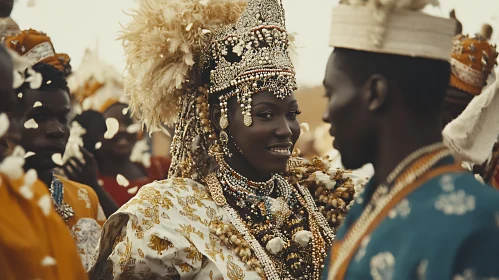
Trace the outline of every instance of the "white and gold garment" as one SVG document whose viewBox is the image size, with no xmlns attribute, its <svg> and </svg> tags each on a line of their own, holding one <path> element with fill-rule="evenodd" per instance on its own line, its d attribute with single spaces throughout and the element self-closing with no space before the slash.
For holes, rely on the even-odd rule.
<svg viewBox="0 0 499 280">
<path fill-rule="evenodd" d="M 205 187 L 189 179 L 171 179 L 155 182 L 141 188 L 137 196 L 121 207 L 119 211 L 111 216 L 105 224 L 98 250 L 97 262 L 91 273 L 92 279 L 147 279 L 155 277 L 189 279 L 262 279 L 255 271 L 249 271 L 236 255 L 234 251 L 222 246 L 217 236 L 210 232 L 210 223 L 220 221 L 229 224 L 228 218 L 212 199 L 209 193 Z"/>
</svg>

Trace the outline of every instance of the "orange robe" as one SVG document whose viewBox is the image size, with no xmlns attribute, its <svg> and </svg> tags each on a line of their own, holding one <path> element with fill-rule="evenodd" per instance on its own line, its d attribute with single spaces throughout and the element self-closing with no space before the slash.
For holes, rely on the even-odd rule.
<svg viewBox="0 0 499 280">
<path fill-rule="evenodd" d="M 93 189 L 88 186 L 69 180 L 59 176 L 56 176 L 62 183 L 64 187 L 64 202 L 71 206 L 74 212 L 74 216 L 69 219 L 66 223 L 76 243 L 84 268 L 87 270 L 89 269 L 92 261 L 92 256 L 99 241 L 102 226 L 106 220 L 105 215 L 99 203 L 98 197 Z"/>
<path fill-rule="evenodd" d="M 0 278 L 5 280 L 16 279 L 63 279 L 67 280 L 74 279 L 87 279 L 87 275 L 82 265 L 74 243 L 63 221 L 54 210 L 48 189 L 41 181 L 36 180 L 31 187 L 26 187 L 23 177 L 13 180 L 4 175 L 0 174 L 0 203 L 2 211 L 0 211 Z"/>
</svg>

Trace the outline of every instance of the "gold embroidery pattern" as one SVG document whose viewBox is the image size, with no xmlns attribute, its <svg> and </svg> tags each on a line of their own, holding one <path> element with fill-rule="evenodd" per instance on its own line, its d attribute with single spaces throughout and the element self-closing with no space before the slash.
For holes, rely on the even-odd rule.
<svg viewBox="0 0 499 280">
<path fill-rule="evenodd" d="M 180 224 L 180 229 L 176 229 L 177 233 L 178 232 L 184 237 L 189 240 L 190 240 L 191 233 L 193 233 L 199 236 L 199 238 L 204 239 L 204 235 L 200 230 L 196 231 L 196 229 L 191 225 Z"/>
<path fill-rule="evenodd" d="M 152 234 L 150 240 L 148 247 L 152 249 L 153 250 L 157 251 L 158 254 L 161 255 L 164 253 L 162 252 L 171 248 L 174 248 L 174 246 L 169 240 L 161 238 L 156 235 Z"/>
<path fill-rule="evenodd" d="M 202 260 L 203 256 L 192 243 L 191 246 L 187 248 L 183 249 L 186 254 L 186 258 L 192 260 L 193 265 L 194 264 L 199 261 L 200 263 Z"/>
<path fill-rule="evenodd" d="M 227 270 L 227 276 L 228 276 L 230 280 L 244 280 L 245 275 L 243 269 L 242 269 L 233 262 L 233 257 L 231 256 L 228 257 Z"/>
<path fill-rule="evenodd" d="M 217 256 L 219 256 L 223 262 L 225 260 L 225 256 L 223 254 L 223 250 L 220 248 L 219 247 L 217 243 L 218 239 L 214 234 L 210 233 L 210 237 L 209 235 L 210 240 L 210 244 L 205 244 L 206 252 L 206 254 L 214 260 L 212 261 L 217 261 Z"/>
</svg>

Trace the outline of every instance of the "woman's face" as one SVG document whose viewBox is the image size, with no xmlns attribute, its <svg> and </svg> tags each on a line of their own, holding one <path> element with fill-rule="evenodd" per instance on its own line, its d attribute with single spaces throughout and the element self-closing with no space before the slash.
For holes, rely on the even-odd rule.
<svg viewBox="0 0 499 280">
<path fill-rule="evenodd" d="M 252 107 L 251 112 L 253 121 L 251 126 L 245 126 L 243 122 L 243 117 L 240 105 L 237 102 L 236 98 L 231 98 L 228 103 L 228 113 L 230 133 L 234 139 L 233 140 L 241 150 L 247 162 L 255 169 L 261 173 L 280 173 L 285 171 L 287 163 L 291 155 L 294 146 L 300 135 L 300 128 L 297 116 L 300 112 L 298 108 L 298 104 L 294 96 L 290 96 L 284 99 L 278 99 L 271 92 L 265 91 L 253 95 Z"/>
</svg>

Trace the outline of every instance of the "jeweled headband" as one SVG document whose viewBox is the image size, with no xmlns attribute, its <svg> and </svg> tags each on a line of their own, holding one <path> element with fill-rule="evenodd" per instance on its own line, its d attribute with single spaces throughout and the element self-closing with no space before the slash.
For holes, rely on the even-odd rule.
<svg viewBox="0 0 499 280">
<path fill-rule="evenodd" d="M 235 95 L 238 102 L 241 106 L 244 117 L 244 124 L 249 127 L 252 123 L 251 112 L 252 94 L 264 91 L 270 91 L 278 98 L 282 99 L 290 95 L 297 88 L 296 84 L 294 67 L 290 58 L 288 48 L 290 44 L 285 26 L 284 10 L 280 0 L 255 0 L 250 2 L 239 19 L 234 25 L 223 27 L 214 33 L 206 55 L 207 61 L 213 60 L 214 68 L 210 73 L 210 83 L 209 94 L 216 94 L 224 91 L 228 92 L 219 97 L 222 110 L 220 124 L 223 130 L 228 127 L 227 108 L 227 100 Z"/>
</svg>

